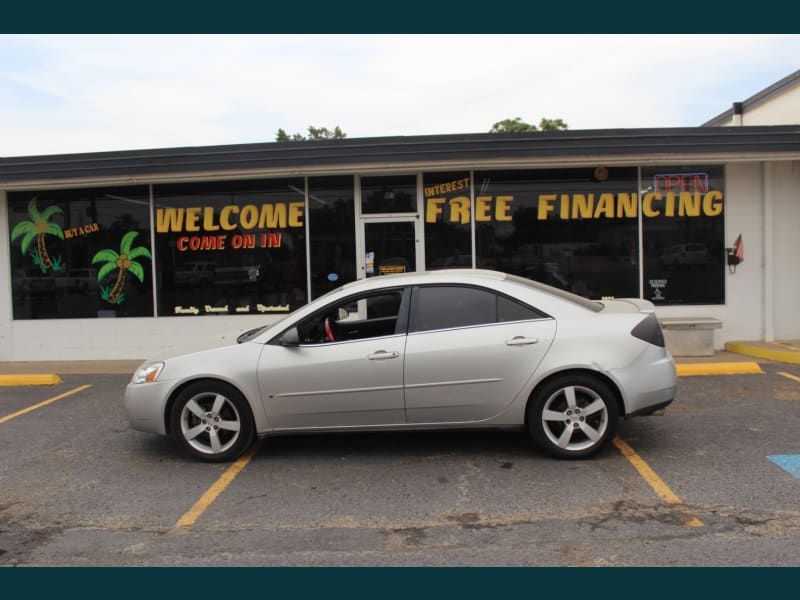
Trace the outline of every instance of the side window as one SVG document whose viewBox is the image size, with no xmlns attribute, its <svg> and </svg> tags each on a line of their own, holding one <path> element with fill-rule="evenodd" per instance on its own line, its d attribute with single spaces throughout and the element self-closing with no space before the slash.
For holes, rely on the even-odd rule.
<svg viewBox="0 0 800 600">
<path fill-rule="evenodd" d="M 433 286 L 415 288 L 413 292 L 409 331 L 417 332 L 464 327 L 493 323 L 542 318 L 544 315 L 525 305 L 495 293 L 489 290 L 462 286 Z"/>
<path fill-rule="evenodd" d="M 394 335 L 398 329 L 400 319 L 403 296 L 403 290 L 393 290 L 386 292 L 354 297 L 329 305 L 325 310 L 310 317 L 298 325 L 298 333 L 302 344 L 321 344 Z"/>
<path fill-rule="evenodd" d="M 522 303 L 512 300 L 503 296 L 498 296 L 497 311 L 497 322 L 506 322 L 547 318 L 547 315 Z"/>
</svg>

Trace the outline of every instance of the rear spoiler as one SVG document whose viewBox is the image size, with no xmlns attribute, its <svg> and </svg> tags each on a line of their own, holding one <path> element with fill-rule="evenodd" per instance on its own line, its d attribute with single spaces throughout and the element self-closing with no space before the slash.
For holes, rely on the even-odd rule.
<svg viewBox="0 0 800 600">
<path fill-rule="evenodd" d="M 655 306 L 651 301 L 637 298 L 614 298 L 616 299 L 602 301 L 606 309 L 612 312 L 627 310 L 631 308 L 623 309 L 624 303 L 633 306 L 637 312 L 646 314 L 655 313 Z"/>
</svg>

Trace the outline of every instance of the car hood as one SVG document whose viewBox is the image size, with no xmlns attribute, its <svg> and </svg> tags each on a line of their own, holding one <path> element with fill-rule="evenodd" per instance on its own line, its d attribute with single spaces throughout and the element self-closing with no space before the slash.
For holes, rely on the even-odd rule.
<svg viewBox="0 0 800 600">
<path fill-rule="evenodd" d="M 180 356 L 237 344 L 237 338 L 247 330 L 245 328 L 237 331 L 224 334 L 189 340 L 164 348 L 161 352 L 151 358 L 148 362 L 163 361 Z"/>
</svg>

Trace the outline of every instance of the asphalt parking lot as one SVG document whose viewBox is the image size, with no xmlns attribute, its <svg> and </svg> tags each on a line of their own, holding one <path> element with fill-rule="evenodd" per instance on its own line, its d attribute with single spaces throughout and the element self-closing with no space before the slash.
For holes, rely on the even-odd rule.
<svg viewBox="0 0 800 600">
<path fill-rule="evenodd" d="M 647 566 L 796 566 L 800 563 L 800 366 L 759 360 L 760 373 L 680 377 L 678 398 L 663 416 L 623 421 L 616 442 L 594 460 L 557 461 L 536 450 L 524 434 L 494 433 L 374 434 L 283 437 L 264 440 L 252 455 L 234 464 L 200 464 L 187 457 L 168 439 L 131 430 L 120 403 L 127 373 L 64 373 L 56 385 L 0 386 L 0 566 L 184 566 L 426 565 Z"/>
</svg>

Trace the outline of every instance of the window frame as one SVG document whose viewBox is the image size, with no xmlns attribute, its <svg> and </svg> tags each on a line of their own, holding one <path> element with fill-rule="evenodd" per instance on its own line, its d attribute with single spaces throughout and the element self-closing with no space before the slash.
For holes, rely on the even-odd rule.
<svg viewBox="0 0 800 600">
<path fill-rule="evenodd" d="M 364 300 L 374 297 L 396 293 L 401 293 L 401 300 L 396 319 L 395 329 L 393 333 L 368 337 L 338 340 L 314 343 L 301 340 L 296 346 L 301 347 L 320 347 L 335 344 L 360 342 L 407 335 L 408 331 L 408 323 L 410 308 L 410 287 L 402 286 L 395 286 L 353 294 L 331 302 L 296 322 L 290 327 L 282 331 L 268 343 L 280 345 L 281 338 L 292 329 L 298 330 L 298 335 L 302 326 L 308 324 L 343 305 Z M 384 319 L 388 317 L 381 317 L 372 320 Z"/>
</svg>

